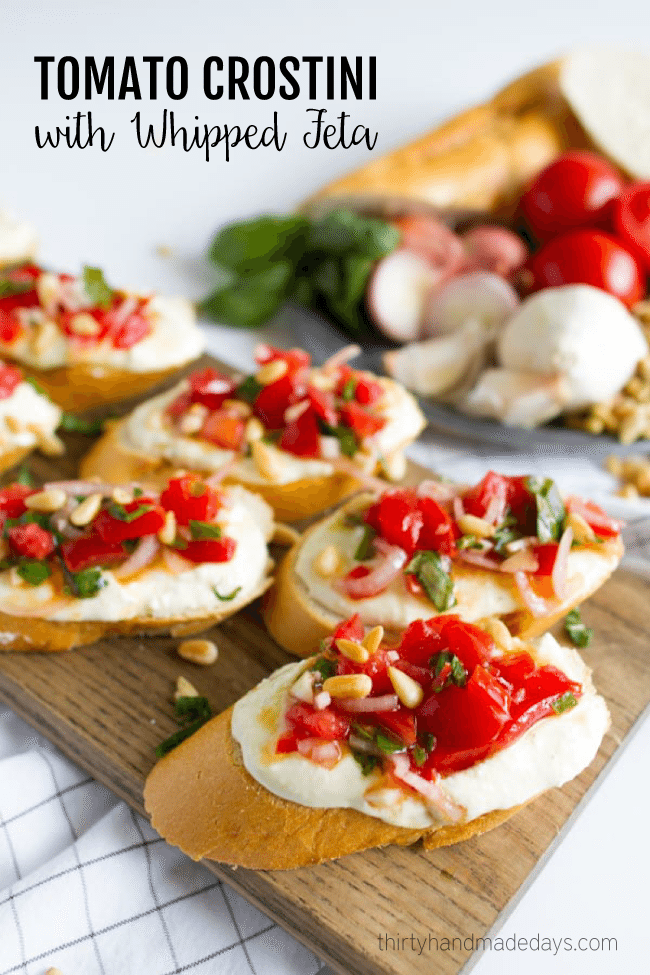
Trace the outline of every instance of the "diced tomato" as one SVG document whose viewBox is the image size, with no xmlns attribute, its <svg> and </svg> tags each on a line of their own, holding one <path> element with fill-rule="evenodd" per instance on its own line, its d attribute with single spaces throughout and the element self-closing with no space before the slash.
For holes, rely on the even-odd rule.
<svg viewBox="0 0 650 975">
<path fill-rule="evenodd" d="M 152 324 L 142 311 L 137 311 L 130 315 L 125 322 L 118 326 L 115 330 L 111 330 L 112 336 L 112 344 L 117 349 L 129 349 L 142 340 L 151 332 Z"/>
<path fill-rule="evenodd" d="M 288 424 L 283 431 L 279 443 L 279 448 L 298 456 L 309 457 L 318 457 L 320 452 L 319 439 L 320 434 L 318 424 L 314 412 L 308 408 L 295 419 Z"/>
<path fill-rule="evenodd" d="M 5 276 L 11 281 L 17 283 L 28 283 L 32 281 L 36 281 L 43 273 L 41 268 L 35 264 L 25 263 L 9 271 Z"/>
<path fill-rule="evenodd" d="M 210 366 L 194 372 L 188 377 L 190 388 L 191 403 L 200 403 L 210 410 L 218 410 L 226 398 L 232 398 L 237 385 L 229 378 Z"/>
<path fill-rule="evenodd" d="M 102 308 L 87 308 L 83 310 L 83 315 L 89 315 L 97 324 L 97 331 L 88 335 L 80 335 L 75 329 L 74 320 L 80 312 L 62 311 L 58 317 L 58 326 L 65 335 L 79 343 L 86 345 L 98 343 L 108 336 L 109 328 L 109 324 L 106 313 Z"/>
<path fill-rule="evenodd" d="M 19 556 L 40 560 L 47 558 L 55 550 L 55 540 L 51 533 L 36 523 L 30 523 L 23 525 L 17 525 L 7 529 L 7 538 L 13 553 Z"/>
<path fill-rule="evenodd" d="M 380 646 L 369 658 L 364 664 L 354 662 L 340 654 L 337 664 L 337 675 L 346 675 L 356 673 L 362 673 L 371 677 L 373 683 L 372 694 L 379 695 L 393 693 L 393 687 L 387 672 L 389 662 L 387 657 L 388 649 Z"/>
<path fill-rule="evenodd" d="M 489 471 L 480 482 L 463 495 L 463 505 L 466 513 L 482 518 L 485 518 L 489 511 L 493 511 L 497 514 L 490 519 L 493 524 L 497 524 L 502 521 L 505 516 L 508 499 L 509 487 L 508 480 L 505 476 Z"/>
<path fill-rule="evenodd" d="M 16 340 L 22 332 L 22 326 L 18 317 L 14 312 L 14 308 L 8 309 L 0 305 L 0 341 L 8 344 Z"/>
<path fill-rule="evenodd" d="M 523 683 L 535 670 L 535 664 L 533 659 L 529 653 L 524 651 L 509 654 L 498 661 L 498 669 L 500 676 L 508 682 L 513 687 L 515 686 L 520 687 Z"/>
<path fill-rule="evenodd" d="M 223 500 L 219 492 L 205 484 L 199 475 L 187 474 L 170 480 L 167 487 L 161 494 L 160 503 L 163 508 L 174 512 L 178 525 L 188 525 L 190 520 L 213 521 L 217 514 Z"/>
<path fill-rule="evenodd" d="M 224 537 L 219 539 L 210 539 L 190 541 L 181 553 L 184 558 L 196 563 L 213 562 L 226 562 L 231 560 L 235 552 L 237 545 L 237 541 L 229 537 Z"/>
<path fill-rule="evenodd" d="M 177 420 L 185 413 L 192 403 L 191 393 L 188 391 L 184 391 L 173 400 L 167 408 L 167 412 L 173 419 Z"/>
<path fill-rule="evenodd" d="M 401 658 L 419 666 L 427 665 L 432 656 L 444 649 L 446 645 L 443 641 L 442 632 L 447 622 L 457 620 L 458 616 L 435 617 L 428 620 L 417 620 L 410 624 L 403 634 L 397 649 Z"/>
<path fill-rule="evenodd" d="M 534 545 L 531 551 L 538 560 L 539 566 L 537 570 L 534 574 L 538 576 L 549 576 L 552 574 L 559 546 L 559 543 L 549 542 L 551 543 L 538 544 Z"/>
<path fill-rule="evenodd" d="M 12 519 L 20 517 L 27 510 L 24 501 L 30 494 L 34 493 L 34 489 L 24 485 L 18 484 L 13 484 L 4 488 L 0 488 L 0 511 L 4 512 L 7 517 Z"/>
<path fill-rule="evenodd" d="M 385 492 L 377 502 L 368 509 L 364 519 L 387 541 L 404 549 L 408 554 L 412 554 L 418 546 L 420 536 L 424 523 L 424 517 L 418 503 L 419 499 L 412 489 L 397 489 Z"/>
<path fill-rule="evenodd" d="M 421 496 L 418 500 L 418 507 L 423 517 L 423 526 L 418 541 L 417 548 L 436 551 L 454 558 L 457 553 L 456 540 L 461 533 L 450 516 L 433 498 Z"/>
<path fill-rule="evenodd" d="M 610 538 L 615 537 L 621 532 L 624 522 L 610 518 L 601 508 L 591 501 L 586 501 L 571 495 L 565 502 L 565 507 L 568 513 L 581 515 L 597 535 L 602 538 Z"/>
<path fill-rule="evenodd" d="M 383 398 L 385 394 L 384 388 L 380 383 L 369 379 L 361 375 L 358 375 L 355 392 L 355 398 L 358 403 L 362 405 L 373 405 Z"/>
<path fill-rule="evenodd" d="M 463 622 L 457 619 L 445 620 L 442 630 L 442 642 L 445 647 L 458 656 L 469 675 L 479 666 L 489 661 L 494 654 L 495 646 L 493 639 L 483 630 L 472 624 Z"/>
<path fill-rule="evenodd" d="M 512 715 L 513 720 L 499 740 L 498 747 L 502 748 L 514 741 L 530 727 L 543 718 L 554 714 L 553 703 L 566 693 L 572 693 L 577 701 L 583 692 L 580 684 L 572 681 L 563 673 L 551 665 L 547 665 L 531 672 L 522 683 L 523 692 L 513 694 Z"/>
<path fill-rule="evenodd" d="M 77 539 L 62 543 L 60 551 L 65 565 L 69 572 L 76 573 L 92 567 L 109 565 L 123 560 L 128 555 L 122 542 L 104 541 L 93 529 Z"/>
<path fill-rule="evenodd" d="M 318 389 L 310 385 L 307 392 L 311 406 L 316 416 L 323 420 L 327 424 L 334 427 L 338 425 L 338 415 L 334 403 L 334 398 L 332 394 Z"/>
<path fill-rule="evenodd" d="M 334 642 L 339 639 L 347 639 L 356 642 L 363 640 L 364 634 L 364 628 L 359 614 L 355 614 L 347 620 L 340 623 L 333 633 L 332 638 Z"/>
<path fill-rule="evenodd" d="M 347 573 L 344 579 L 358 579 L 363 578 L 369 575 L 371 570 L 367 567 L 363 565 L 359 565 L 354 568 Z"/>
<path fill-rule="evenodd" d="M 349 402 L 341 406 L 340 413 L 342 424 L 352 429 L 359 441 L 371 436 L 380 430 L 385 426 L 386 422 L 385 418 L 374 415 L 370 413 L 363 407 L 354 402 Z"/>
<path fill-rule="evenodd" d="M 328 708 L 318 711 L 306 703 L 298 702 L 290 707 L 286 715 L 286 719 L 290 726 L 294 728 L 299 732 L 304 731 L 308 732 L 310 736 L 331 740 L 339 740 L 347 738 L 350 728 L 350 718 Z"/>
<path fill-rule="evenodd" d="M 0 364 L 0 401 L 10 397 L 16 388 L 22 381 L 22 374 L 19 369 L 7 364 Z"/>
<path fill-rule="evenodd" d="M 311 363 L 311 358 L 310 354 L 302 350 L 296 348 L 288 350 L 281 350 L 268 345 L 262 345 L 258 347 L 255 357 L 257 363 L 261 365 L 277 360 L 281 360 L 286 362 L 290 371 L 308 368 Z"/>
<path fill-rule="evenodd" d="M 395 736 L 408 747 L 416 743 L 416 736 L 415 717 L 412 711 L 408 711 L 403 708 L 399 710 L 391 712 L 381 712 L 373 715 L 373 721 L 375 721 L 390 733 Z"/>
<path fill-rule="evenodd" d="M 165 525 L 165 512 L 163 508 L 146 498 L 141 498 L 124 505 L 124 510 L 129 514 L 133 514 L 142 506 L 146 511 L 129 521 L 113 516 L 107 508 L 102 509 L 93 521 L 93 527 L 104 542 L 120 543 L 126 540 L 139 538 L 146 535 L 155 534 Z"/>
<path fill-rule="evenodd" d="M 237 451 L 241 450 L 244 443 L 245 423 L 243 419 L 233 415 L 222 408 L 209 414 L 204 423 L 201 430 L 201 436 L 205 439 L 224 449 Z"/>
<path fill-rule="evenodd" d="M 297 749 L 299 738 L 295 731 L 288 731 L 281 734 L 278 738 L 276 745 L 276 754 L 284 754 L 297 751 Z"/>
<path fill-rule="evenodd" d="M 294 373 L 288 372 L 278 380 L 264 387 L 259 393 L 254 402 L 253 407 L 255 413 L 268 429 L 280 429 L 284 427 L 284 414 L 287 408 L 296 400 L 301 398 L 306 392 L 306 387 L 303 381 Z"/>
</svg>

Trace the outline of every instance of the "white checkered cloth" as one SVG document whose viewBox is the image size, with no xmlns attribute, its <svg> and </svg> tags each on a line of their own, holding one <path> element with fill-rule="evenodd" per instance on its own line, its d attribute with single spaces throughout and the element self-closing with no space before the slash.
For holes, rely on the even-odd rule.
<svg viewBox="0 0 650 975">
<path fill-rule="evenodd" d="M 77 768 L 11 712 L 0 712 L 0 975 L 41 975 L 52 965 L 67 975 L 172 975 L 183 972 L 228 975 L 306 975 L 325 970 L 315 956 L 203 868 L 164 843 L 143 819 Z M 453 479 L 473 483 L 490 467 L 505 473 L 538 473 L 556 477 L 562 489 L 595 498 L 614 514 L 628 517 L 627 544 L 634 568 L 650 567 L 650 501 L 632 504 L 611 498 L 612 480 L 590 461 L 490 455 L 439 449 L 426 441 L 413 450 L 413 457 Z"/>
</svg>

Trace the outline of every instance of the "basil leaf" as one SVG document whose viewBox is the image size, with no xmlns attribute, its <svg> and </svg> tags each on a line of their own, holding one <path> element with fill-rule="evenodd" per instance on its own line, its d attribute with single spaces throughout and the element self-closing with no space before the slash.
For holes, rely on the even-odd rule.
<svg viewBox="0 0 650 975">
<path fill-rule="evenodd" d="M 206 723 L 206 719 L 200 718 L 178 730 L 158 745 L 155 750 L 155 754 L 157 758 L 161 758 L 170 752 L 185 740 L 190 737 Z"/>
<path fill-rule="evenodd" d="M 375 262 L 372 258 L 368 258 L 350 254 L 342 263 L 342 274 L 343 282 L 341 301 L 342 306 L 352 312 L 364 297 L 366 285 Z"/>
<path fill-rule="evenodd" d="M 375 756 L 359 752 L 352 750 L 352 755 L 361 767 L 363 775 L 366 776 L 370 774 L 377 766 L 378 762 L 378 758 Z"/>
<path fill-rule="evenodd" d="M 109 514 L 116 519 L 128 523 L 132 522 L 136 520 L 152 510 L 151 506 L 140 504 L 132 511 L 128 512 L 124 506 L 113 501 L 108 507 Z"/>
<path fill-rule="evenodd" d="M 343 286 L 343 276 L 340 261 L 333 259 L 328 259 L 319 264 L 311 276 L 313 287 L 319 291 L 330 301 L 336 301 L 342 292 Z"/>
<path fill-rule="evenodd" d="M 577 705 L 577 701 L 572 692 L 566 692 L 566 693 L 553 702 L 552 702 L 551 706 L 554 712 L 559 715 L 568 710 L 569 710 Z"/>
<path fill-rule="evenodd" d="M 404 572 L 415 575 L 438 611 L 443 612 L 455 605 L 456 601 L 453 580 L 443 567 L 442 560 L 438 552 L 423 550 L 417 552 L 405 568 Z"/>
<path fill-rule="evenodd" d="M 582 620 L 579 608 L 575 608 L 568 613 L 564 621 L 564 628 L 571 640 L 577 647 L 584 648 L 590 644 L 593 636 L 593 630 L 585 625 Z"/>
<path fill-rule="evenodd" d="M 255 379 L 255 376 L 251 374 L 237 387 L 235 394 L 236 398 L 241 399 L 252 404 L 264 387 Z"/>
<path fill-rule="evenodd" d="M 107 581 L 102 575 L 100 568 L 89 568 L 77 573 L 70 573 L 73 594 L 79 598 L 90 598 L 94 596 L 103 588 L 107 585 Z"/>
<path fill-rule="evenodd" d="M 504 550 L 506 545 L 517 540 L 522 537 L 521 533 L 515 528 L 505 522 L 498 527 L 492 539 L 495 551 L 499 554 L 504 554 Z"/>
<path fill-rule="evenodd" d="M 222 529 L 217 525 L 202 521 L 190 519 L 189 524 L 190 532 L 194 540 L 213 540 L 222 538 Z"/>
<path fill-rule="evenodd" d="M 375 742 L 378 748 L 385 754 L 391 754 L 407 750 L 406 747 L 402 741 L 397 740 L 378 730 L 375 738 Z"/>
<path fill-rule="evenodd" d="M 375 530 L 372 526 L 363 524 L 363 534 L 361 539 L 354 554 L 354 559 L 358 561 L 363 561 L 372 558 L 374 554 L 374 549 L 373 544 L 377 534 Z"/>
<path fill-rule="evenodd" d="M 37 586 L 43 583 L 51 574 L 51 570 L 48 563 L 34 560 L 30 560 L 21 563 L 18 567 L 17 571 L 21 578 L 30 585 Z"/>
<path fill-rule="evenodd" d="M 350 251 L 355 251 L 363 257 L 377 259 L 394 250 L 400 239 L 400 233 L 392 224 L 376 219 L 363 217 L 349 210 L 342 209 L 331 211 L 322 218 L 314 222 L 309 229 L 307 237 L 307 249 L 323 251 L 330 254 L 344 254 Z"/>
<path fill-rule="evenodd" d="M 309 224 L 305 218 L 294 216 L 284 217 L 264 216 L 249 221 L 233 223 L 220 230 L 214 239 L 209 250 L 209 258 L 216 264 L 240 274 L 268 268 L 270 264 L 283 257 L 289 252 L 293 252 L 296 258 L 302 253 Z"/>
<path fill-rule="evenodd" d="M 420 767 L 423 765 L 427 758 L 427 752 L 422 746 L 416 745 L 413 749 L 413 757 L 416 765 Z"/>
<path fill-rule="evenodd" d="M 95 436 L 101 434 L 103 430 L 104 421 L 99 419 L 95 420 L 90 420 L 67 413 L 63 413 L 59 425 L 58 429 L 64 432 L 75 433 L 91 436 Z"/>
<path fill-rule="evenodd" d="M 529 476 L 526 481 L 526 486 L 529 492 L 534 496 L 537 510 L 537 538 L 543 543 L 559 540 L 563 528 L 566 512 L 555 482 L 551 478 L 543 479 Z"/>
<path fill-rule="evenodd" d="M 15 281 L 5 278 L 0 280 L 0 299 L 3 298 L 23 294 L 35 288 L 35 282 L 31 281 L 27 282 Z"/>
<path fill-rule="evenodd" d="M 352 725 L 353 732 L 359 737 L 372 742 L 374 739 L 376 729 L 372 726 L 368 726 L 354 722 Z"/>
<path fill-rule="evenodd" d="M 232 601 L 237 595 L 241 590 L 241 585 L 233 590 L 230 594 L 226 595 L 222 595 L 217 591 L 216 587 L 212 587 L 212 590 L 217 599 L 221 601 Z"/>
<path fill-rule="evenodd" d="M 430 658 L 430 666 L 434 667 L 436 677 L 440 674 L 445 666 L 449 663 L 451 671 L 443 687 L 445 687 L 452 683 L 459 687 L 465 686 L 468 677 L 468 673 L 458 656 L 449 651 L 444 651 Z"/>
<path fill-rule="evenodd" d="M 204 314 L 216 320 L 241 328 L 253 328 L 262 325 L 276 313 L 285 300 L 293 274 L 293 266 L 287 261 L 280 261 L 261 271 L 236 278 L 234 282 L 212 293 L 199 305 L 199 310 Z"/>
<path fill-rule="evenodd" d="M 108 285 L 100 268 L 83 266 L 82 277 L 85 293 L 94 306 L 98 306 L 104 308 L 110 307 L 114 296 L 114 290 Z"/>
<path fill-rule="evenodd" d="M 338 426 L 334 427 L 322 422 L 323 432 L 329 435 L 334 436 L 338 439 L 341 451 L 345 455 L 352 458 L 356 453 L 358 448 L 357 441 L 354 433 L 350 428 L 343 426 Z"/>
<path fill-rule="evenodd" d="M 349 378 L 342 388 L 341 395 L 342 400 L 346 402 L 352 401 L 355 397 L 357 381 L 354 377 Z"/>
<path fill-rule="evenodd" d="M 337 666 L 336 661 L 325 658 L 319 658 L 314 664 L 311 669 L 312 672 L 318 672 L 324 680 L 328 679 L 336 674 Z"/>
<path fill-rule="evenodd" d="M 20 469 L 18 474 L 16 478 L 16 482 L 24 486 L 31 487 L 35 484 L 32 476 L 25 464 L 23 464 Z"/>
</svg>

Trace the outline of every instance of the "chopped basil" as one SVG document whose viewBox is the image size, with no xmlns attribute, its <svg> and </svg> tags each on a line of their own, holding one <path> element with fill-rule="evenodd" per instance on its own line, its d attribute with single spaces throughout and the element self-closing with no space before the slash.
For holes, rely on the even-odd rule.
<svg viewBox="0 0 650 975">
<path fill-rule="evenodd" d="M 192 539 L 197 540 L 215 540 L 222 538 L 222 530 L 218 525 L 198 520 L 190 519 L 189 526 Z"/>
<path fill-rule="evenodd" d="M 134 499 L 138 499 L 144 495 L 144 491 L 139 487 L 135 486 L 133 489 L 133 493 Z"/>
<path fill-rule="evenodd" d="M 363 561 L 372 558 L 374 554 L 374 548 L 373 544 L 377 533 L 370 525 L 364 524 L 362 537 L 354 554 L 354 559 L 358 561 Z"/>
<path fill-rule="evenodd" d="M 236 397 L 249 403 L 253 403 L 261 391 L 264 387 L 257 381 L 254 375 L 249 375 L 237 388 L 235 393 Z"/>
<path fill-rule="evenodd" d="M 212 587 L 212 590 L 216 598 L 222 601 L 232 601 L 237 595 L 241 590 L 241 585 L 233 590 L 230 594 L 226 595 L 221 595 L 216 588 L 217 587 Z"/>
<path fill-rule="evenodd" d="M 35 484 L 32 476 L 27 467 L 23 464 L 20 469 L 18 474 L 16 478 L 16 482 L 24 486 L 31 487 Z"/>
<path fill-rule="evenodd" d="M 90 598 L 95 596 L 101 589 L 107 585 L 107 581 L 103 576 L 100 568 L 89 568 L 77 573 L 70 573 L 72 594 L 80 598 Z"/>
<path fill-rule="evenodd" d="M 121 521 L 129 523 L 136 520 L 151 510 L 151 505 L 138 505 L 134 510 L 129 512 L 122 504 L 112 502 L 108 507 L 109 514 L 113 517 Z"/>
<path fill-rule="evenodd" d="M 90 436 L 96 436 L 102 433 L 104 425 L 104 420 L 90 420 L 67 413 L 63 413 L 59 425 L 58 429 L 64 432 L 73 433 Z"/>
<path fill-rule="evenodd" d="M 318 672 L 321 676 L 323 680 L 325 680 L 335 675 L 337 669 L 337 665 L 335 661 L 324 657 L 317 659 L 311 669 L 314 672 Z"/>
<path fill-rule="evenodd" d="M 32 281 L 15 281 L 5 278 L 0 280 L 0 298 L 8 297 L 23 294 L 31 290 L 35 287 L 35 283 Z"/>
<path fill-rule="evenodd" d="M 576 706 L 577 701 L 572 692 L 567 692 L 564 694 L 551 704 L 553 711 L 558 715 Z"/>
<path fill-rule="evenodd" d="M 355 396 L 357 382 L 353 376 L 345 382 L 341 392 L 341 398 L 347 402 L 353 400 Z"/>
<path fill-rule="evenodd" d="M 413 758 L 417 766 L 420 767 L 423 765 L 427 758 L 427 752 L 422 746 L 416 745 L 413 749 Z"/>
<path fill-rule="evenodd" d="M 172 542 L 170 546 L 175 549 L 181 551 L 185 550 L 188 546 L 188 541 L 184 538 L 181 535 L 177 534 Z"/>
<path fill-rule="evenodd" d="M 440 675 L 444 667 L 449 663 L 451 671 L 443 687 L 445 687 L 452 683 L 459 687 L 465 686 L 468 676 L 467 671 L 459 658 L 454 654 L 449 651 L 445 651 L 433 656 L 430 660 L 430 666 L 434 667 L 436 676 Z M 437 689 L 442 691 L 442 687 Z"/>
<path fill-rule="evenodd" d="M 359 737 L 369 741 L 375 740 L 374 739 L 376 728 L 358 723 L 357 721 L 352 724 L 352 731 Z"/>
<path fill-rule="evenodd" d="M 405 573 L 415 575 L 438 611 L 445 611 L 456 604 L 453 580 L 443 567 L 441 556 L 436 552 L 427 550 L 417 551 L 405 569 Z"/>
<path fill-rule="evenodd" d="M 405 750 L 405 746 L 403 742 L 396 739 L 378 730 L 376 734 L 375 741 L 378 748 L 385 754 L 391 754 Z"/>
<path fill-rule="evenodd" d="M 496 530 L 492 540 L 494 546 L 494 550 L 499 554 L 503 554 L 505 547 L 510 543 L 517 540 L 522 537 L 520 532 L 514 527 L 515 521 L 514 516 L 508 516 Z"/>
<path fill-rule="evenodd" d="M 482 547 L 480 540 L 474 535 L 462 535 L 457 542 L 457 546 L 459 550 L 476 549 L 481 549 Z"/>
<path fill-rule="evenodd" d="M 541 543 L 546 543 L 559 540 L 563 529 L 566 512 L 560 494 L 554 481 L 549 478 L 543 479 L 535 477 L 529 477 L 526 481 L 527 490 L 534 496 L 537 510 L 536 525 L 536 534 Z"/>
<path fill-rule="evenodd" d="M 212 711 L 207 698 L 198 696 L 180 697 L 175 701 L 175 711 L 178 722 L 182 727 L 158 745 L 155 751 L 156 757 L 161 758 L 167 754 L 202 727 L 212 716 Z"/>
<path fill-rule="evenodd" d="M 343 519 L 341 527 L 346 529 L 360 527 L 366 524 L 362 517 L 356 513 L 347 513 Z"/>
<path fill-rule="evenodd" d="M 354 432 L 349 428 L 345 426 L 332 426 L 322 422 L 321 425 L 325 434 L 336 437 L 338 439 L 341 452 L 348 457 L 352 457 L 356 454 L 358 447 L 356 438 Z"/>
<path fill-rule="evenodd" d="M 377 766 L 379 760 L 376 756 L 352 750 L 352 755 L 361 767 L 363 775 L 366 776 L 370 774 Z"/>
<path fill-rule="evenodd" d="M 23 561 L 18 567 L 17 571 L 21 578 L 30 585 L 37 586 L 43 583 L 51 574 L 51 570 L 48 563 L 34 560 Z"/>
<path fill-rule="evenodd" d="M 564 627 L 566 632 L 574 644 L 578 647 L 583 648 L 589 645 L 593 636 L 593 630 L 585 625 L 582 620 L 579 608 L 575 608 L 568 613 L 564 621 Z"/>
<path fill-rule="evenodd" d="M 90 301 L 96 306 L 104 308 L 108 308 L 113 300 L 114 292 L 112 288 L 108 285 L 100 268 L 83 266 L 82 277 L 85 292 Z"/>
<path fill-rule="evenodd" d="M 24 376 L 22 381 L 29 383 L 39 395 L 47 396 L 47 393 L 41 384 L 32 376 Z"/>
<path fill-rule="evenodd" d="M 436 738 L 432 733 L 427 733 L 424 737 L 424 747 L 427 753 L 430 754 L 436 746 Z"/>
</svg>

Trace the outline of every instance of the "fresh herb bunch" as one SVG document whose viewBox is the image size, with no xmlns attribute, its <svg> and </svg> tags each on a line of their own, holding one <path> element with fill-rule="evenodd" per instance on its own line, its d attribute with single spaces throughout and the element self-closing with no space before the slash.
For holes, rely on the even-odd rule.
<svg viewBox="0 0 650 975">
<path fill-rule="evenodd" d="M 226 281 L 203 300 L 200 310 L 208 316 L 235 326 L 252 328 L 260 326 L 276 313 L 285 302 L 289 301 L 326 313 L 354 337 L 369 332 L 371 327 L 363 309 L 363 299 L 368 278 L 376 261 L 394 250 L 399 241 L 399 231 L 388 222 L 362 217 L 350 211 L 341 209 L 332 211 L 316 221 L 299 215 L 284 217 L 267 216 L 226 226 L 215 237 L 209 251 L 209 258 L 218 268 Z"/>
</svg>

